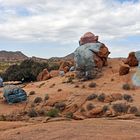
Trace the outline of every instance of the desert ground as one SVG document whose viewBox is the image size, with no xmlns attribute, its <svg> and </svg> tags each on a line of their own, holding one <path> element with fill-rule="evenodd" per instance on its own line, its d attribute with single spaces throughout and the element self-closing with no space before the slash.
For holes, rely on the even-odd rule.
<svg viewBox="0 0 140 140">
<path fill-rule="evenodd" d="M 106 105 L 110 106 L 114 103 L 122 102 L 128 104 L 131 106 L 135 106 L 140 110 L 140 88 L 134 87 L 128 90 L 125 90 L 121 87 L 126 83 L 132 85 L 131 77 L 132 77 L 136 70 L 136 67 L 130 69 L 129 74 L 122 76 L 119 75 L 119 68 L 122 63 L 122 58 L 108 59 L 108 65 L 102 69 L 102 76 L 98 79 L 81 82 L 81 81 L 76 80 L 72 83 L 65 82 L 67 79 L 69 72 L 67 76 L 61 77 L 59 76 L 45 81 L 28 83 L 23 88 L 28 94 L 28 101 L 25 103 L 19 103 L 10 105 L 4 102 L 3 98 L 2 87 L 0 94 L 0 115 L 16 114 L 23 110 L 27 110 L 31 108 L 31 104 L 36 97 L 44 98 L 45 93 L 49 95 L 49 99 L 47 102 L 39 103 L 34 107 L 39 110 L 43 108 L 48 109 L 56 103 L 61 101 L 66 103 L 66 107 L 61 114 L 61 117 L 53 118 L 48 120 L 48 117 L 38 117 L 8 121 L 0 121 L 0 140 L 45 140 L 107 140 L 136 140 L 140 139 L 140 121 L 139 117 L 131 113 L 126 113 L 119 115 L 115 115 L 110 109 L 110 117 L 99 113 L 100 107 Z M 90 101 L 86 101 L 87 97 L 94 93 L 98 94 L 104 93 L 106 96 L 111 95 L 122 94 L 127 94 L 132 96 L 133 100 L 132 102 L 120 101 L 114 101 L 110 103 L 107 99 L 106 102 L 100 102 L 96 100 Z M 81 113 L 80 109 L 86 108 L 88 103 L 93 103 L 97 108 L 96 112 L 92 112 L 92 116 L 86 109 L 85 113 Z M 73 112 L 76 119 L 68 119 L 64 117 L 67 112 Z M 96 83 L 96 87 L 93 88 L 88 86 L 92 82 Z M 30 91 L 35 91 L 35 95 L 29 95 Z M 15 116 L 19 118 L 22 116 Z"/>
</svg>

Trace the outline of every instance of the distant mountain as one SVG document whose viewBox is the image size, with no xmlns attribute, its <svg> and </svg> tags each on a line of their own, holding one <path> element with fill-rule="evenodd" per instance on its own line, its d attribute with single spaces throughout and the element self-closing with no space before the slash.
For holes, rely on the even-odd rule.
<svg viewBox="0 0 140 140">
<path fill-rule="evenodd" d="M 74 58 L 74 53 L 72 53 L 68 55 L 63 57 L 53 57 L 47 60 L 51 61 L 55 61 L 68 60 L 73 60 Z"/>
<path fill-rule="evenodd" d="M 21 61 L 27 59 L 29 58 L 21 52 L 19 51 L 14 52 L 10 51 L 0 51 L 0 61 Z"/>
</svg>

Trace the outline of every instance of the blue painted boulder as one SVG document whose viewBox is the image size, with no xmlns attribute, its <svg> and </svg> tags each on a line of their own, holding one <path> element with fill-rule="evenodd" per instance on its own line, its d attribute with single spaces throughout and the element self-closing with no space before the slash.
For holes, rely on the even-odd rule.
<svg viewBox="0 0 140 140">
<path fill-rule="evenodd" d="M 136 51 L 138 52 L 135 52 L 135 55 L 138 61 L 138 67 L 136 73 L 133 75 L 132 80 L 133 84 L 136 86 L 140 86 L 140 51 Z"/>
<path fill-rule="evenodd" d="M 0 76 L 0 87 L 3 87 L 3 80 Z"/>
<path fill-rule="evenodd" d="M 101 70 L 103 66 L 107 65 L 107 59 L 110 52 L 109 53 L 108 48 L 102 43 L 99 42 L 95 43 L 87 43 L 78 47 L 75 51 L 74 54 L 75 66 L 76 64 L 77 77 L 82 78 L 92 79 L 96 78 L 96 76 L 98 72 L 98 70 Z"/>
<path fill-rule="evenodd" d="M 27 95 L 25 91 L 21 88 L 13 85 L 8 86 L 4 87 L 4 91 L 3 89 L 4 94 L 3 95 L 6 101 L 10 104 L 22 102 L 27 100 Z"/>
</svg>

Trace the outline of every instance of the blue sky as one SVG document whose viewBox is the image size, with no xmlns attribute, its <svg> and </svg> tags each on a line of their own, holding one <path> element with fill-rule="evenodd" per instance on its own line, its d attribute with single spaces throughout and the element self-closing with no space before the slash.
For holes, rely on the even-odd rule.
<svg viewBox="0 0 140 140">
<path fill-rule="evenodd" d="M 64 56 L 74 51 L 78 46 L 78 42 L 81 36 L 86 32 L 90 31 L 99 36 L 99 41 L 100 41 L 106 44 L 111 52 L 111 57 L 125 57 L 131 51 L 135 51 L 140 49 L 140 0 L 76 0 L 78 1 L 73 0 L 69 1 L 69 0 L 29 0 L 0 0 L 0 50 L 17 51 L 21 51 L 29 56 L 35 56 L 47 58 L 55 56 Z"/>
</svg>

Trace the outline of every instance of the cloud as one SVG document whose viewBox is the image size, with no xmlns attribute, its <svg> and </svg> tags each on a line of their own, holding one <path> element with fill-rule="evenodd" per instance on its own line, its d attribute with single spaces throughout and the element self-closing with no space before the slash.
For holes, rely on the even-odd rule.
<svg viewBox="0 0 140 140">
<path fill-rule="evenodd" d="M 27 41 L 36 42 L 58 42 L 61 44 L 68 44 L 72 43 L 77 42 L 82 34 L 88 31 L 90 31 L 100 36 L 100 39 L 106 42 L 117 39 L 125 38 L 131 36 L 140 36 L 140 1 L 124 1 L 122 4 L 122 0 L 78 0 L 46 0 L 0 0 L 0 38 L 15 40 Z"/>
</svg>

